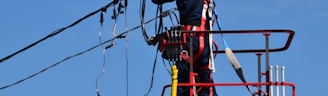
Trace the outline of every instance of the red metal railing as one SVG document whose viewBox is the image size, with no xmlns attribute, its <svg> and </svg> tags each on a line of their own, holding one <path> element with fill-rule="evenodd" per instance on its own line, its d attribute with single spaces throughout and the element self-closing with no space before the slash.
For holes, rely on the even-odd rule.
<svg viewBox="0 0 328 96">
<path fill-rule="evenodd" d="M 295 33 L 294 31 L 285 29 L 274 29 L 270 30 L 228 30 L 216 31 L 218 30 L 210 31 L 182 31 L 180 32 L 187 33 L 191 33 L 189 32 L 196 33 L 206 33 L 221 34 L 252 34 L 257 33 L 257 34 L 261 33 L 265 34 L 266 33 L 273 33 L 271 34 L 278 33 L 284 33 L 289 34 L 288 39 L 286 41 L 285 45 L 279 48 L 275 48 L 269 49 L 269 52 L 276 52 L 283 51 L 288 49 L 291 43 Z M 235 53 L 249 53 L 260 52 L 264 52 L 267 50 L 265 49 L 243 49 L 239 50 L 231 50 Z M 223 53 L 226 51 L 222 50 L 216 50 L 218 51 L 214 51 L 214 53 Z"/>
<path fill-rule="evenodd" d="M 275 86 L 287 86 L 292 87 L 292 96 L 296 96 L 296 89 L 294 84 L 286 82 L 273 82 L 269 80 L 272 78 L 269 74 L 269 52 L 276 52 L 283 51 L 288 49 L 292 41 L 295 32 L 291 30 L 225 30 L 223 31 L 181 31 L 179 32 L 186 33 L 204 33 L 223 34 L 252 34 L 256 33 L 257 34 L 262 33 L 266 38 L 266 48 L 262 49 L 247 49 L 235 50 L 231 50 L 235 53 L 257 53 L 266 52 L 266 69 L 267 67 L 265 74 L 261 74 L 267 76 L 266 77 L 266 82 L 261 82 L 261 76 L 257 77 L 260 79 L 259 80 L 258 82 L 250 83 L 192 83 L 194 82 L 186 83 L 179 83 L 178 86 L 190 86 L 188 87 L 197 86 L 254 86 L 258 87 L 259 92 L 253 92 L 259 96 L 261 96 L 263 92 L 266 96 L 270 96 L 270 87 Z M 285 33 L 289 34 L 288 38 L 284 46 L 279 48 L 269 48 L 268 45 L 268 39 L 270 34 L 274 34 L 275 33 Z M 171 87 L 171 85 L 167 85 L 163 87 L 162 96 L 164 96 L 165 90 L 167 87 Z M 226 51 L 222 50 L 217 50 L 212 52 L 216 53 L 223 53 Z M 261 89 L 261 85 L 266 87 L 266 92 Z M 259 62 L 259 69 L 258 67 L 259 73 L 258 72 L 259 76 L 261 73 L 260 66 L 261 65 Z M 192 74 L 190 77 L 190 81 L 192 81 Z M 190 94 L 192 94 L 192 87 L 190 90 Z M 260 55 L 257 56 L 260 57 Z M 260 58 L 259 61 L 260 62 Z"/>
</svg>

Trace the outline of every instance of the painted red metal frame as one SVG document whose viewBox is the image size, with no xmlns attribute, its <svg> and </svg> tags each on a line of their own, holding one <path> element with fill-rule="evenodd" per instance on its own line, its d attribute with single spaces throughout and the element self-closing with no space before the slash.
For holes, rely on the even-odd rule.
<svg viewBox="0 0 328 96">
<path fill-rule="evenodd" d="M 275 48 L 269 49 L 269 52 L 276 52 L 283 51 L 288 49 L 291 43 L 295 33 L 293 30 L 281 29 L 273 29 L 271 30 L 225 30 L 217 31 L 219 30 L 207 31 L 182 31 L 180 32 L 187 33 L 193 32 L 196 33 L 206 33 L 221 34 L 259 34 L 272 33 L 270 34 L 279 33 L 284 33 L 289 34 L 288 38 L 284 46 L 279 48 Z M 239 50 L 231 50 L 235 53 L 249 53 L 260 52 L 264 52 L 267 50 L 265 49 L 243 49 Z M 216 50 L 218 51 L 214 51 L 214 53 L 223 53 L 226 51 L 222 50 Z"/>
<path fill-rule="evenodd" d="M 246 83 L 197 83 L 193 84 L 189 83 L 179 83 L 178 86 L 190 86 L 188 87 L 196 86 L 265 86 L 269 85 L 270 86 L 287 86 L 292 87 L 292 96 L 296 96 L 296 89 L 295 84 L 287 82 L 268 82 L 270 83 L 264 82 L 250 82 Z M 173 85 L 169 84 L 165 86 L 164 85 L 161 96 L 165 96 L 164 95 L 166 88 L 170 87 Z"/>
<path fill-rule="evenodd" d="M 283 51 L 288 49 L 294 36 L 295 32 L 291 30 L 232 30 L 214 31 L 193 31 L 187 30 L 189 31 L 181 31 L 179 32 L 186 33 L 204 33 L 223 34 L 252 34 L 257 33 L 255 34 L 261 33 L 266 36 L 268 37 L 268 34 L 279 33 L 285 33 L 289 34 L 288 38 L 286 42 L 285 46 L 284 46 L 280 48 L 268 49 L 269 52 L 276 52 Z M 192 96 L 193 90 L 192 86 L 258 86 L 259 89 L 259 92 L 256 93 L 259 95 L 261 95 L 261 89 L 259 86 L 267 86 L 267 88 L 269 88 L 268 86 L 280 86 L 278 85 L 284 86 L 288 86 L 292 87 L 292 96 L 296 96 L 296 89 L 294 84 L 286 82 L 269 82 L 269 77 L 267 73 L 266 77 L 268 77 L 266 81 L 266 82 L 245 83 L 191 83 L 193 82 L 187 83 L 179 83 L 178 86 L 190 86 L 190 92 L 191 96 Z M 264 49 L 245 49 L 243 50 L 231 50 L 235 53 L 244 53 L 265 52 L 268 50 Z M 162 95 L 160 96 L 164 96 L 165 90 L 167 87 L 171 87 L 171 85 L 167 85 L 163 87 Z M 223 53 L 226 51 L 222 50 L 217 50 L 212 52 L 216 53 Z M 193 72 L 190 73 L 190 81 L 194 80 L 191 77 L 193 77 Z M 267 91 L 269 90 L 267 89 L 266 89 Z"/>
</svg>

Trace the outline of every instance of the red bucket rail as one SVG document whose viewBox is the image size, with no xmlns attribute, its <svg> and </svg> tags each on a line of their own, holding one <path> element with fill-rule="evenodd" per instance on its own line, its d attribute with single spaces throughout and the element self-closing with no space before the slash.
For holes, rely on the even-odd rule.
<svg viewBox="0 0 328 96">
<path fill-rule="evenodd" d="M 283 94 L 286 94 L 284 93 L 285 89 L 285 86 L 288 86 L 292 88 L 292 96 L 296 96 L 296 89 L 295 85 L 291 83 L 285 82 L 284 77 L 284 67 L 282 68 L 282 72 L 283 76 L 282 77 L 282 81 L 280 82 L 277 80 L 274 82 L 272 79 L 272 66 L 269 65 L 269 53 L 272 52 L 278 52 L 283 51 L 288 49 L 291 43 L 294 36 L 295 32 L 291 30 L 227 30 L 217 31 L 213 30 L 215 31 L 179 31 L 182 33 L 203 33 L 224 34 L 263 34 L 265 37 L 265 48 L 263 49 L 247 49 L 231 50 L 235 53 L 255 53 L 258 57 L 258 82 L 252 82 L 242 83 L 244 82 L 238 83 L 180 83 L 176 86 L 191 86 L 189 87 L 196 86 L 254 86 L 259 90 L 253 93 L 259 96 L 265 95 L 266 96 L 273 96 L 273 86 L 276 86 L 277 90 L 278 90 L 280 85 L 283 89 Z M 269 38 L 270 34 L 274 34 L 276 33 L 285 33 L 289 35 L 286 41 L 285 45 L 279 48 L 269 48 Z M 266 58 L 266 70 L 265 72 L 261 72 L 261 58 L 262 52 L 265 52 Z M 170 84 L 165 86 L 164 87 L 162 91 L 162 96 L 164 96 L 164 95 L 166 88 L 173 86 Z M 225 53 L 225 51 L 223 50 L 215 50 L 217 51 L 213 51 L 213 53 Z M 264 82 L 261 81 L 261 75 L 264 75 L 266 81 Z M 278 78 L 278 73 L 276 73 L 276 79 L 279 79 Z M 261 87 L 262 87 L 265 86 L 265 87 L 264 91 Z M 278 72 L 277 70 L 276 68 L 276 72 Z"/>
<path fill-rule="evenodd" d="M 247 83 L 198 83 L 194 84 L 186 83 L 179 83 L 178 86 L 190 86 L 188 87 L 197 86 L 247 86 L 245 85 L 250 86 L 267 86 L 268 84 L 267 82 L 249 82 Z M 294 84 L 293 83 L 285 82 L 269 82 L 269 87 L 270 86 L 288 86 L 292 88 L 292 96 L 296 96 L 296 88 Z M 166 88 L 168 88 L 172 86 L 173 85 L 169 84 L 167 85 L 163 87 L 165 88 L 163 88 L 161 96 L 164 96 L 164 94 L 166 90 Z M 257 92 L 254 93 L 257 94 Z"/>
<path fill-rule="evenodd" d="M 228 87 L 237 86 L 252 86 L 257 88 L 255 89 L 259 90 L 251 93 L 257 96 L 274 96 L 274 92 L 276 95 L 276 96 L 280 96 L 279 94 L 282 94 L 282 96 L 287 96 L 285 91 L 286 91 L 285 87 L 291 87 L 291 96 L 296 96 L 296 87 L 293 83 L 285 82 L 285 68 L 283 65 L 281 68 L 281 76 L 279 76 L 279 66 L 277 66 L 275 67 L 275 71 L 274 73 L 273 69 L 271 65 L 269 71 L 271 74 L 269 75 L 269 79 L 271 80 L 266 80 L 266 82 L 249 82 L 243 83 L 243 82 L 225 83 L 180 83 L 176 86 L 190 86 L 188 87 L 196 86 L 200 87 L 211 86 L 230 86 Z M 165 96 L 164 95 L 166 88 L 173 86 L 170 84 L 165 86 L 164 85 L 161 96 Z M 268 76 L 264 71 L 262 75 L 267 76 Z M 274 82 L 273 78 L 277 79 Z M 273 72 L 275 76 L 274 78 L 273 76 Z M 275 92 L 274 89 L 274 88 L 276 88 Z M 192 94 L 189 96 L 193 96 Z M 280 79 L 281 81 L 278 80 Z M 279 88 L 281 87 L 282 89 Z M 268 79 L 267 77 L 266 79 Z M 280 92 L 281 89 L 281 93 Z"/>
<path fill-rule="evenodd" d="M 193 32 L 197 32 L 195 33 L 201 32 L 205 33 L 222 34 L 220 33 L 225 34 L 262 34 L 260 33 L 264 34 L 269 33 L 269 34 L 280 33 L 284 33 L 289 34 L 288 39 L 286 41 L 285 46 L 283 46 L 279 48 L 269 49 L 269 52 L 276 52 L 283 51 L 288 49 L 291 43 L 294 36 L 295 32 L 291 30 L 286 30 L 282 29 L 278 30 L 276 29 L 272 29 L 274 30 L 229 30 L 215 31 L 217 30 L 211 31 L 192 31 Z M 243 50 L 231 50 L 235 53 L 245 53 L 260 52 L 264 52 L 267 50 L 265 49 L 247 49 Z M 219 51 L 214 51 L 214 53 L 224 53 L 224 50 L 217 50 Z M 191 31 L 187 31 L 190 32 L 191 32 Z"/>
</svg>

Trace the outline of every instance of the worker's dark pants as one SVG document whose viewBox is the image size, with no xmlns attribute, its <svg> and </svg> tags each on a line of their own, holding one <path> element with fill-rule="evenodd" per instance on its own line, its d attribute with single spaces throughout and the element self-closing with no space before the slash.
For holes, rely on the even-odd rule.
<svg viewBox="0 0 328 96">
<path fill-rule="evenodd" d="M 198 57 L 200 58 L 195 58 L 193 59 L 197 59 L 195 63 L 194 61 L 195 66 L 193 71 L 199 75 L 195 77 L 196 83 L 213 83 L 213 81 L 211 77 L 211 70 L 207 68 L 208 69 L 201 69 L 196 67 L 199 66 L 208 66 L 209 62 L 209 56 L 210 52 L 209 45 L 209 41 L 207 37 L 205 37 L 204 42 L 204 51 L 203 51 L 201 56 Z M 178 77 L 178 82 L 181 83 L 189 83 L 189 71 L 190 73 L 189 67 L 190 69 L 190 64 L 186 61 L 180 61 L 182 62 L 177 62 L 177 66 L 179 70 Z M 199 87 L 195 88 L 198 90 L 200 88 L 202 89 L 198 92 L 198 96 L 211 96 L 210 94 L 211 93 L 210 90 L 211 87 Z M 190 91 L 190 87 L 178 87 L 178 96 L 191 96 L 189 95 Z M 197 52 L 198 54 L 199 42 L 199 38 L 196 36 L 194 36 L 193 39 L 193 50 L 194 56 Z M 189 40 L 190 40 L 187 36 L 187 50 L 189 53 L 189 45 L 190 47 Z M 213 92 L 213 96 L 218 96 L 215 90 L 215 87 L 212 87 Z"/>
</svg>

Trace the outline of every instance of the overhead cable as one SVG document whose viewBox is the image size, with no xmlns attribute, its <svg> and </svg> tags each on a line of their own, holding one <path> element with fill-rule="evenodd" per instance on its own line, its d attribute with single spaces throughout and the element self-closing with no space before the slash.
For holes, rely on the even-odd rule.
<svg viewBox="0 0 328 96">
<path fill-rule="evenodd" d="M 120 0 L 115 0 L 110 3 L 104 6 L 97 10 L 92 12 L 81 18 L 69 25 L 65 27 L 61 28 L 58 29 L 51 33 L 39 40 L 19 50 L 1 59 L 0 58 L 0 63 L 1 63 L 11 58 L 20 53 L 25 51 L 25 50 L 29 49 L 38 44 L 54 36 L 55 36 L 69 28 L 74 26 L 81 22 L 82 21 L 96 14 L 97 13 L 110 7 L 117 3 Z"/>
<path fill-rule="evenodd" d="M 0 87 L 0 90 L 3 90 L 11 87 L 18 84 L 22 83 L 22 82 L 38 75 L 58 65 L 74 57 L 76 57 L 88 52 L 96 48 L 112 41 L 115 39 L 120 38 L 125 38 L 127 33 L 128 33 L 137 29 L 141 27 L 143 25 L 138 25 L 140 26 L 137 26 L 118 35 L 114 37 L 113 38 L 100 43 L 101 44 L 98 44 L 83 51 L 70 56 L 65 58 L 61 60 L 56 63 L 52 64 L 52 65 L 45 68 L 29 76 L 15 82 L 4 86 Z M 159 16 L 157 17 L 156 17 L 152 19 L 145 22 L 145 24 L 147 24 L 156 19 L 160 17 Z M 111 44 L 110 45 L 106 47 L 106 49 L 110 48 L 114 46 L 115 45 Z"/>
</svg>

